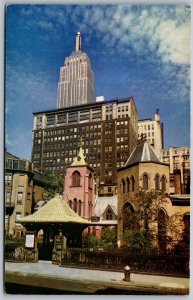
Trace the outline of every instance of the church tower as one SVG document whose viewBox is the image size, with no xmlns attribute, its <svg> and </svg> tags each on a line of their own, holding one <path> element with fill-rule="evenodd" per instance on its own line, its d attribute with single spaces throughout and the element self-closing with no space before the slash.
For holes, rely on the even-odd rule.
<svg viewBox="0 0 193 300">
<path fill-rule="evenodd" d="M 68 107 L 94 102 L 94 76 L 91 67 L 89 59 L 86 53 L 82 51 L 82 44 L 81 33 L 77 32 L 75 43 L 75 48 L 71 55 L 65 58 L 64 66 L 60 68 L 60 77 L 58 85 L 57 108 Z"/>
<path fill-rule="evenodd" d="M 80 143 L 80 147 L 78 155 L 74 159 L 71 165 L 66 169 L 66 173 L 64 183 L 64 201 L 68 203 L 71 208 L 80 216 L 84 218 L 89 219 L 93 216 L 94 202 L 95 187 L 94 174 L 94 170 L 86 163 L 82 147 L 82 140 Z"/>
</svg>

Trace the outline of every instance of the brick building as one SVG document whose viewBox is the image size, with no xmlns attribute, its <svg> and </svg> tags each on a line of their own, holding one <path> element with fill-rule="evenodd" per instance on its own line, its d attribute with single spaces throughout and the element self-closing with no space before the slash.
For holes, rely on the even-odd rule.
<svg viewBox="0 0 193 300">
<path fill-rule="evenodd" d="M 33 164 L 29 161 L 20 159 L 13 155 L 6 151 L 5 156 L 5 233 L 10 234 L 16 236 L 22 236 L 24 232 L 23 226 L 14 222 L 18 220 L 24 216 L 31 214 L 33 205 L 39 200 L 43 198 L 44 189 L 45 183 L 44 185 L 43 175 L 39 172 L 34 170 Z"/>
</svg>

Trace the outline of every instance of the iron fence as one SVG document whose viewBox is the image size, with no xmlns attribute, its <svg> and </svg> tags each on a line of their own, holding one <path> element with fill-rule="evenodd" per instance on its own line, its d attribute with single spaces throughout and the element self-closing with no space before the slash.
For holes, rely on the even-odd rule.
<svg viewBox="0 0 193 300">
<path fill-rule="evenodd" d="M 181 255 L 163 255 L 153 254 L 149 255 L 136 253 L 128 253 L 125 251 L 106 251 L 98 249 L 72 248 L 68 248 L 62 255 L 61 266 L 78 267 L 98 269 L 103 270 L 122 271 L 126 265 L 129 265 L 132 271 L 139 272 L 143 272 L 165 274 L 179 276 L 189 276 L 189 257 Z"/>
</svg>

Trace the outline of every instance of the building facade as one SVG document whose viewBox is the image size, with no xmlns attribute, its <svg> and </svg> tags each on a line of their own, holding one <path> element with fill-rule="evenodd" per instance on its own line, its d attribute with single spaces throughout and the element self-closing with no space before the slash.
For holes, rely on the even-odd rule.
<svg viewBox="0 0 193 300">
<path fill-rule="evenodd" d="M 118 170 L 118 240 L 121 245 L 123 244 L 122 237 L 126 230 L 139 230 L 144 231 L 144 216 L 142 220 L 139 219 L 135 219 L 135 214 L 143 209 L 140 200 L 140 190 L 147 192 L 148 191 L 161 191 L 164 193 L 169 193 L 169 166 L 161 162 L 158 157 L 149 143 L 146 139 L 142 138 L 138 141 L 138 143 L 136 147 L 128 159 L 124 167 Z M 165 200 L 163 205 L 160 206 L 160 213 L 165 215 L 162 217 L 166 217 L 165 210 L 165 206 L 170 204 L 169 198 Z M 152 226 L 148 229 L 153 229 L 153 231 L 158 232 L 158 226 L 156 230 L 155 222 L 150 223 L 150 218 L 145 226 Z M 149 213 L 148 216 L 149 219 Z"/>
<path fill-rule="evenodd" d="M 85 160 L 84 153 L 83 155 L 82 144 L 78 154 L 75 158 L 70 166 L 66 169 L 66 173 L 64 181 L 64 200 L 70 207 L 76 213 L 80 216 L 84 218 L 89 219 L 93 216 L 95 188 L 94 174 L 94 170 L 88 166 Z"/>
<path fill-rule="evenodd" d="M 34 170 L 32 163 L 26 160 L 19 159 L 19 158 L 7 152 L 5 154 L 5 233 L 10 234 L 16 236 L 22 236 L 24 232 L 23 226 L 14 222 L 25 216 L 31 214 L 33 205 L 39 200 L 43 198 L 44 189 L 45 185 L 44 183 L 43 176 L 40 172 Z"/>
<path fill-rule="evenodd" d="M 83 104 L 90 103 L 94 101 L 94 76 L 91 67 L 89 59 L 86 53 L 82 52 L 82 48 L 81 35 L 78 31 L 76 38 L 76 42 L 75 51 L 72 52 L 71 55 L 65 58 L 64 66 L 60 68 L 60 79 L 58 85 L 57 106 L 58 108 L 67 107 Z"/>
<path fill-rule="evenodd" d="M 138 138 L 140 138 L 142 134 L 145 134 L 147 138 L 148 141 L 154 149 L 159 158 L 161 159 L 162 155 L 163 143 L 163 124 L 160 120 L 160 116 L 159 111 L 157 108 L 155 115 L 154 120 L 150 119 L 146 119 L 140 120 L 138 122 Z"/>
<path fill-rule="evenodd" d="M 170 168 L 170 193 L 173 194 L 190 194 L 190 148 L 188 147 L 170 147 L 162 150 L 162 158 L 163 162 L 169 164 Z"/>
<path fill-rule="evenodd" d="M 170 184 L 169 179 L 169 165 L 161 161 L 157 156 L 155 151 L 146 140 L 141 139 L 127 161 L 124 167 L 118 170 L 118 240 L 120 240 L 120 244 L 122 244 L 121 238 L 126 230 L 140 230 L 144 233 L 150 231 L 154 236 L 155 248 L 157 248 L 161 251 L 166 251 L 176 253 L 186 253 L 183 251 L 189 251 L 190 219 L 190 195 L 169 195 Z M 151 201 L 145 195 L 149 198 L 148 192 L 152 193 L 151 197 L 155 197 L 150 205 Z M 148 207 L 152 207 L 150 212 Z M 136 213 L 138 213 L 138 217 L 136 218 Z M 139 219 L 141 215 L 143 219 Z"/>
<path fill-rule="evenodd" d="M 78 106 L 59 109 L 43 111 L 34 113 L 33 143 L 32 156 L 33 165 L 41 171 L 47 169 L 53 171 L 58 177 L 63 178 L 67 167 L 72 163 L 73 159 L 77 154 L 77 149 L 80 145 L 79 143 L 81 136 L 83 141 L 83 149 L 86 156 L 88 165 L 94 169 L 94 173 L 97 186 L 109 185 L 108 192 L 110 193 L 117 183 L 117 168 L 124 165 L 129 155 L 136 145 L 137 137 L 137 112 L 133 98 L 132 97 L 124 99 L 118 100 L 113 100 L 106 102 L 99 102 L 91 104 L 86 104 Z"/>
</svg>

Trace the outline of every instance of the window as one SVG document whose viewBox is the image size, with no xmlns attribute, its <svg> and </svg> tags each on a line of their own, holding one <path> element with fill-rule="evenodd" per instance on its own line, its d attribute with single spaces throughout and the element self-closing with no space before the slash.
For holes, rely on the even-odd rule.
<svg viewBox="0 0 193 300">
<path fill-rule="evenodd" d="M 134 191 L 135 189 L 135 182 L 133 174 L 131 177 L 131 191 Z"/>
<path fill-rule="evenodd" d="M 72 186 L 80 186 L 80 173 L 77 171 L 75 171 L 72 175 Z"/>
<path fill-rule="evenodd" d="M 8 224 L 9 216 L 7 215 L 5 215 L 5 224 Z"/>
<path fill-rule="evenodd" d="M 10 203 L 11 199 L 10 194 L 11 196 L 10 192 L 6 192 L 5 195 L 5 201 L 6 203 Z"/>
<path fill-rule="evenodd" d="M 80 217 L 81 215 L 81 200 L 79 200 L 78 203 L 78 213 Z"/>
<path fill-rule="evenodd" d="M 124 195 L 125 191 L 125 181 L 126 180 L 122 179 L 122 192 Z"/>
<path fill-rule="evenodd" d="M 23 192 L 18 192 L 17 201 L 17 203 L 22 203 L 23 197 Z"/>
<path fill-rule="evenodd" d="M 88 180 L 88 186 L 91 190 L 92 188 L 92 174 L 90 172 Z"/>
<path fill-rule="evenodd" d="M 148 188 L 148 176 L 149 175 L 145 174 L 143 176 L 143 189 L 147 190 Z"/>
<path fill-rule="evenodd" d="M 16 218 L 15 216 L 16 225 L 15 223 L 16 227 L 22 226 L 20 225 L 22 224 L 17 224 L 17 220 L 18 222 L 21 218 L 21 212 L 16 212 Z"/>
<path fill-rule="evenodd" d="M 166 190 L 166 177 L 163 175 L 162 174 L 161 181 L 161 189 L 164 193 Z"/>
<path fill-rule="evenodd" d="M 78 205 L 76 197 L 73 201 L 73 209 L 76 214 L 77 212 L 77 203 Z"/>
<path fill-rule="evenodd" d="M 69 207 L 72 208 L 72 201 L 70 199 L 69 203 Z"/>
<path fill-rule="evenodd" d="M 126 181 L 127 181 L 127 192 L 131 191 L 130 190 L 130 181 L 128 177 Z"/>
<path fill-rule="evenodd" d="M 156 173 L 155 180 L 155 188 L 156 190 L 160 190 L 160 176 L 157 174 Z"/>
<path fill-rule="evenodd" d="M 10 185 L 12 180 L 12 174 L 5 174 L 5 183 L 8 185 Z"/>
<path fill-rule="evenodd" d="M 109 208 L 106 212 L 106 220 L 112 220 L 113 218 L 112 210 Z"/>
</svg>

